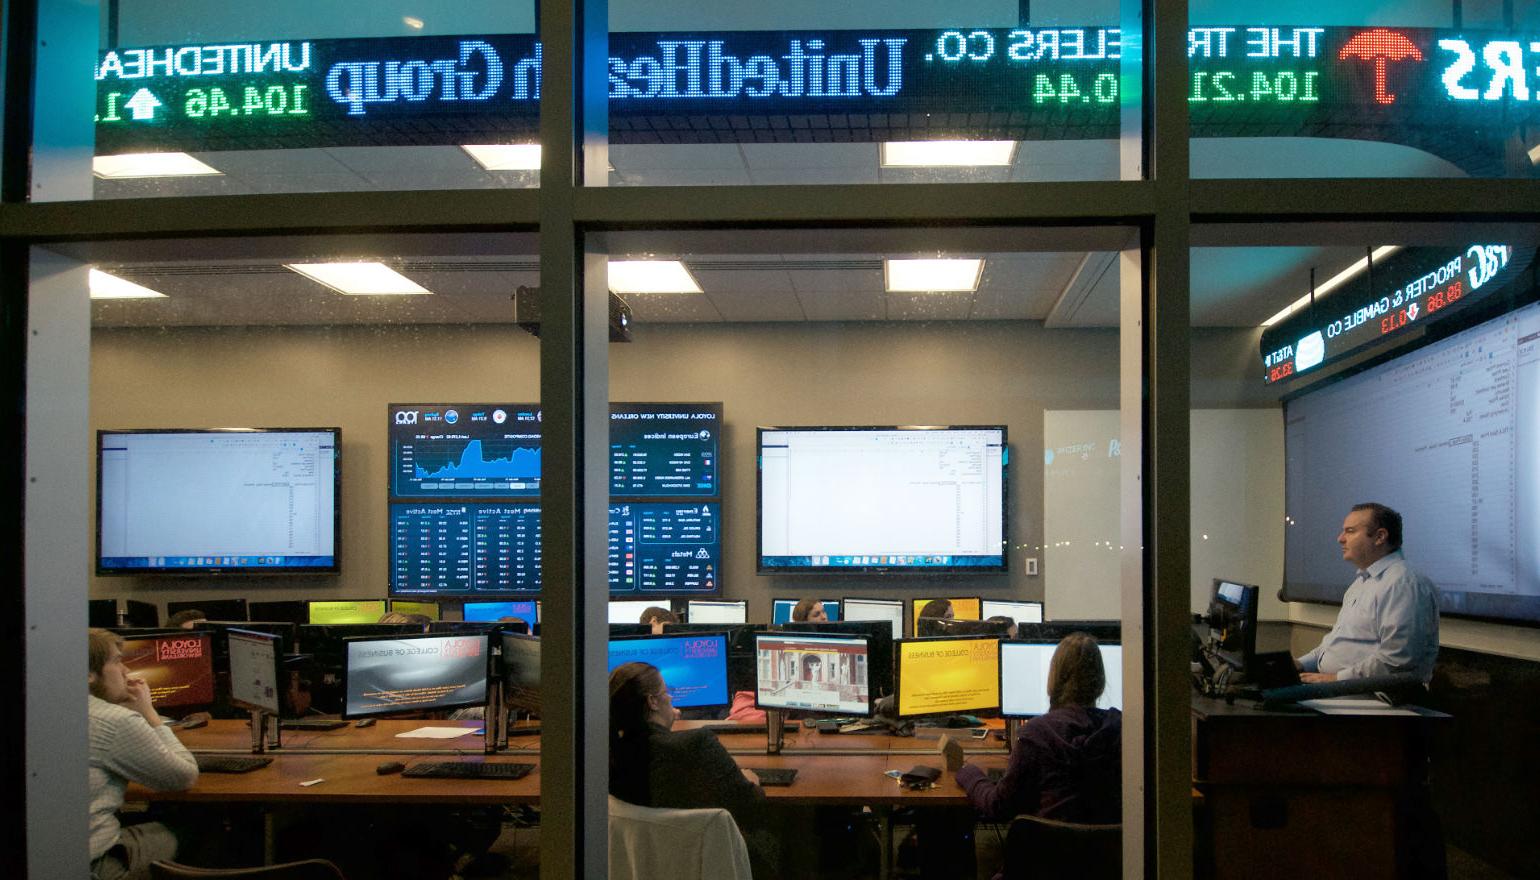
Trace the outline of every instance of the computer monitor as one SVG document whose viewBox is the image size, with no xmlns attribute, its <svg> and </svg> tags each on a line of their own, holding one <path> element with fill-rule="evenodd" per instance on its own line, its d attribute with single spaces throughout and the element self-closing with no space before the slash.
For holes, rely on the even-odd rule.
<svg viewBox="0 0 1540 880">
<path fill-rule="evenodd" d="M 976 597 L 947 598 L 952 608 L 954 619 L 976 620 L 981 619 L 982 598 Z M 916 622 L 914 632 L 918 633 L 918 622 L 923 608 L 937 597 L 912 599 L 911 610 L 911 619 Z"/>
<path fill-rule="evenodd" d="M 1000 621 L 937 618 L 920 618 L 918 622 L 918 636 L 925 637 L 992 636 L 998 638 L 1008 638 L 1010 624 Z"/>
<path fill-rule="evenodd" d="M 158 709 L 205 706 L 214 702 L 213 644 L 208 632 L 174 630 L 169 634 L 124 639 L 123 663 L 128 673 L 145 681 L 149 688 L 152 704 Z"/>
<path fill-rule="evenodd" d="M 651 607 L 670 608 L 670 600 L 665 597 L 650 601 L 642 600 L 632 600 L 610 601 L 608 607 L 608 622 L 612 624 L 623 623 L 632 624 L 639 623 L 642 612 Z"/>
<path fill-rule="evenodd" d="M 538 714 L 541 709 L 541 681 L 540 640 L 532 636 L 503 632 L 501 636 L 501 660 L 506 704 L 512 708 L 523 709 Z"/>
<path fill-rule="evenodd" d="M 158 627 L 161 622 L 158 607 L 153 603 L 130 599 L 122 600 L 122 614 L 125 625 L 137 627 Z"/>
<path fill-rule="evenodd" d="M 282 649 L 292 653 L 297 643 L 297 625 L 284 621 L 235 621 L 207 620 L 194 627 L 198 630 L 206 630 L 215 634 L 216 658 L 224 646 L 224 635 L 233 629 L 266 634 L 280 638 Z"/>
<path fill-rule="evenodd" d="M 231 628 L 225 631 L 229 667 L 230 703 L 236 707 L 263 712 L 275 716 L 280 713 L 281 697 L 285 689 L 280 667 L 282 654 L 281 637 L 263 632 Z"/>
<path fill-rule="evenodd" d="M 862 637 L 813 635 L 789 632 L 755 634 L 757 662 L 756 705 L 762 709 L 777 709 L 869 717 L 872 712 L 872 690 L 869 683 L 868 641 Z"/>
<path fill-rule="evenodd" d="M 845 620 L 825 622 L 789 622 L 776 629 L 785 632 L 803 632 L 822 635 L 833 635 L 837 634 L 864 637 L 868 642 L 868 679 L 872 692 L 879 696 L 893 693 L 893 640 L 891 636 L 891 624 L 887 621 L 865 621 Z"/>
<path fill-rule="evenodd" d="M 687 621 L 693 623 L 726 624 L 747 623 L 747 610 L 748 604 L 746 600 L 705 600 L 689 599 L 687 605 Z"/>
<path fill-rule="evenodd" d="M 1216 656 L 1230 667 L 1246 672 L 1256 654 L 1257 611 L 1259 587 L 1216 578 L 1207 616 Z"/>
<path fill-rule="evenodd" d="M 309 603 L 307 622 L 313 624 L 375 624 L 386 612 L 386 602 L 382 599 L 361 601 L 313 601 Z"/>
<path fill-rule="evenodd" d="M 682 623 L 663 625 L 663 635 L 679 635 L 693 633 L 726 633 L 728 644 L 728 674 L 730 694 L 753 689 L 755 676 L 755 663 L 754 634 L 768 630 L 767 624 L 735 624 Z M 648 635 L 651 628 L 643 626 L 643 632 L 629 633 L 617 633 L 618 626 L 612 624 L 611 635 Z"/>
<path fill-rule="evenodd" d="M 391 637 L 415 635 L 424 631 L 420 624 L 381 624 L 372 622 L 367 624 L 303 624 L 298 627 L 297 641 L 300 651 L 322 657 L 334 657 L 339 667 L 344 651 L 344 643 L 350 639 L 360 637 Z"/>
<path fill-rule="evenodd" d="M 526 621 L 519 619 L 507 621 L 431 621 L 425 629 L 430 633 L 448 634 L 457 633 L 490 633 L 502 631 L 524 634 L 529 634 L 529 627 Z"/>
<path fill-rule="evenodd" d="M 652 625 L 634 622 L 628 623 L 618 623 L 612 622 L 608 624 L 610 638 L 652 635 Z M 720 631 L 721 627 L 712 627 L 712 631 Z"/>
<path fill-rule="evenodd" d="M 982 599 L 980 617 L 984 619 L 999 616 L 1010 617 L 1014 623 L 1039 623 L 1043 621 L 1043 603 L 1030 601 L 998 600 Z"/>
<path fill-rule="evenodd" d="M 420 614 L 427 617 L 432 621 L 440 620 L 440 605 L 436 602 L 415 601 L 407 600 L 390 600 L 388 606 L 390 611 L 406 614 Z"/>
<path fill-rule="evenodd" d="M 997 710 L 1000 704 L 998 638 L 970 638 L 906 639 L 895 643 L 896 713 L 901 718 L 949 715 Z"/>
<path fill-rule="evenodd" d="M 801 599 L 789 598 L 775 598 L 772 603 L 772 624 L 777 626 L 791 621 L 793 610 Z M 825 613 L 830 621 L 836 621 L 841 619 L 839 600 L 821 600 Z"/>
<path fill-rule="evenodd" d="M 484 705 L 487 699 L 490 655 L 488 635 L 482 634 L 425 634 L 386 638 L 352 638 L 345 643 L 344 664 L 345 696 L 342 713 L 345 719 L 401 712 L 443 709 Z"/>
<path fill-rule="evenodd" d="M 888 621 L 891 625 L 892 639 L 896 640 L 903 637 L 904 604 L 902 600 L 890 599 L 877 599 L 853 597 L 845 597 L 841 603 L 845 621 Z"/>
<path fill-rule="evenodd" d="M 1000 678 L 1001 714 L 1007 717 L 1033 717 L 1046 714 L 1050 708 L 1047 690 L 1049 665 L 1059 643 L 1055 641 L 1002 640 L 1000 644 L 999 664 Z M 1095 704 L 1099 708 L 1121 708 L 1123 695 L 1122 680 L 1122 649 L 1120 644 L 1101 642 L 1099 646 L 1104 668 L 1106 685 L 1102 695 Z"/>
<path fill-rule="evenodd" d="M 649 663 L 658 668 L 677 708 L 721 707 L 730 704 L 727 682 L 727 636 L 721 633 L 711 634 L 668 635 L 615 639 L 609 641 L 608 666 L 610 671 L 627 662 L 638 661 Z"/>
<path fill-rule="evenodd" d="M 88 626 L 95 628 L 111 628 L 118 626 L 117 605 L 116 600 L 108 599 L 93 599 L 88 601 Z"/>
<path fill-rule="evenodd" d="M 463 604 L 463 617 L 464 621 L 487 622 L 497 621 L 506 617 L 514 617 L 524 620 L 531 631 L 538 620 L 538 610 L 536 601 L 468 602 Z"/>
<path fill-rule="evenodd" d="M 166 602 L 166 618 L 187 610 L 201 611 L 207 620 L 235 621 L 245 621 L 248 617 L 247 601 L 240 598 L 226 598 L 188 601 Z"/>
<path fill-rule="evenodd" d="M 309 624 L 309 602 L 302 600 L 281 600 L 283 601 L 250 602 L 248 606 L 248 617 L 253 620 L 272 621 L 285 621 L 297 624 Z"/>
<path fill-rule="evenodd" d="M 1121 642 L 1121 620 L 1051 620 L 1040 623 L 1018 623 L 1017 639 L 1056 642 L 1073 632 L 1085 632 L 1100 641 Z"/>
</svg>

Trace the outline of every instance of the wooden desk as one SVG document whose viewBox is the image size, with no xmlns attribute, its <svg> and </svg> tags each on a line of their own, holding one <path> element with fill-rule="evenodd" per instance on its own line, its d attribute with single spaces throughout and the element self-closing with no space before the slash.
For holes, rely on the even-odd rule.
<svg viewBox="0 0 1540 880">
<path fill-rule="evenodd" d="M 1200 873 L 1218 877 L 1291 878 L 1314 876 L 1388 877 L 1403 875 L 1410 841 L 1419 830 L 1409 819 L 1408 808 L 1420 794 L 1428 770 L 1425 743 L 1429 725 L 1449 716 L 1423 709 L 1415 716 L 1324 716 L 1308 710 L 1272 711 L 1195 696 L 1192 705 L 1194 784 L 1202 794 L 1196 859 Z"/>
</svg>

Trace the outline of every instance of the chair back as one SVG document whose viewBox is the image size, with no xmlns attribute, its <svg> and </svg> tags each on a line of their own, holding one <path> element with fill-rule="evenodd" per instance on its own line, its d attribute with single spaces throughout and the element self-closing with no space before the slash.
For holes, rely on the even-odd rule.
<svg viewBox="0 0 1540 880">
<path fill-rule="evenodd" d="M 1083 824 L 1066 822 L 1021 814 L 1012 820 L 1007 833 L 1004 874 L 1006 878 L 1047 877 L 1075 877 L 1081 880 L 1116 880 L 1121 877 L 1121 826 L 1117 824 Z"/>
<path fill-rule="evenodd" d="M 311 859 L 274 865 L 237 868 L 205 868 L 164 861 L 152 862 L 150 872 L 152 880 L 232 880 L 345 880 L 344 875 L 332 862 L 322 859 Z"/>
<path fill-rule="evenodd" d="M 609 880 L 652 880 L 661 876 L 675 880 L 753 880 L 746 844 L 731 815 L 725 809 L 670 809 L 639 806 L 609 796 Z"/>
</svg>

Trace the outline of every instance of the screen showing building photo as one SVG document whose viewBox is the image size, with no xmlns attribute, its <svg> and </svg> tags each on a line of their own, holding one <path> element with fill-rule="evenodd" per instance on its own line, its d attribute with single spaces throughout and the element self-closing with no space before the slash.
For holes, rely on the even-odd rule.
<svg viewBox="0 0 1540 880">
<path fill-rule="evenodd" d="M 360 639 L 347 642 L 345 660 L 346 698 L 343 714 L 348 717 L 412 710 L 421 710 L 483 704 L 487 694 L 488 636 L 455 634 L 401 639 Z"/>
<path fill-rule="evenodd" d="M 930 640 L 907 640 L 897 643 L 897 711 L 900 717 L 976 712 L 998 708 L 1000 704 L 998 642 L 996 638 L 945 638 Z"/>
<path fill-rule="evenodd" d="M 774 634 L 756 635 L 757 689 L 757 704 L 763 708 L 806 710 L 861 715 L 869 715 L 870 695 L 868 683 L 868 646 L 865 638 L 827 638 Z"/>
<path fill-rule="evenodd" d="M 207 705 L 213 702 L 214 692 L 211 639 L 208 633 L 190 633 L 181 635 L 124 640 L 122 661 L 129 675 L 144 680 L 149 688 L 152 704 L 157 708 L 171 708 L 188 706 Z"/>
</svg>

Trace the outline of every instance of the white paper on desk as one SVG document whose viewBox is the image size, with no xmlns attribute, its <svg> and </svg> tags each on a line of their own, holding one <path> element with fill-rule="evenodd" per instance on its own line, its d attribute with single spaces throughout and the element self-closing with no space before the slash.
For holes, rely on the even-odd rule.
<svg viewBox="0 0 1540 880">
<path fill-rule="evenodd" d="M 1391 706 L 1375 698 L 1347 697 L 1302 700 L 1299 704 L 1325 714 L 1331 715 L 1418 716 L 1417 712 L 1410 709 Z"/>
<path fill-rule="evenodd" d="M 395 738 L 412 738 L 449 739 L 472 734 L 475 729 L 460 727 L 433 727 L 423 727 L 396 734 Z"/>
</svg>

